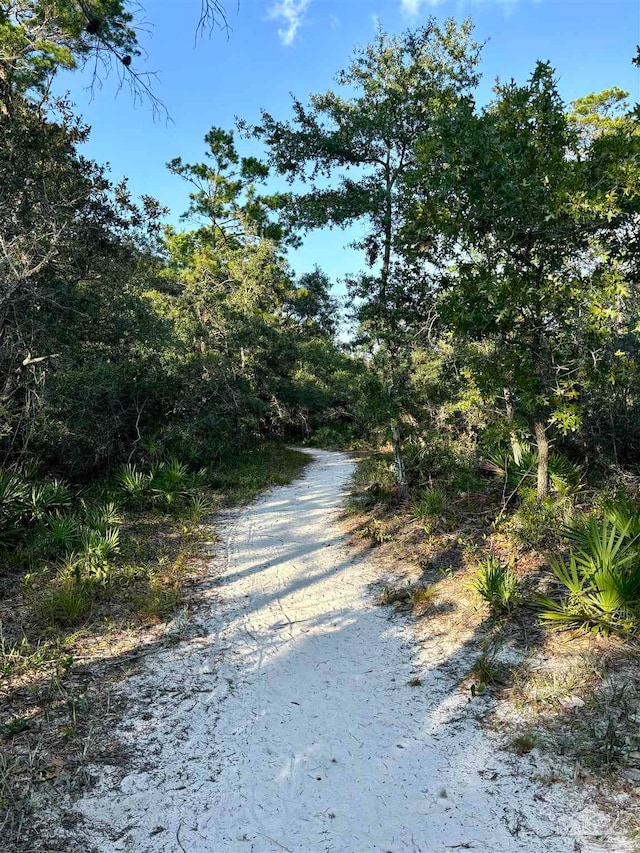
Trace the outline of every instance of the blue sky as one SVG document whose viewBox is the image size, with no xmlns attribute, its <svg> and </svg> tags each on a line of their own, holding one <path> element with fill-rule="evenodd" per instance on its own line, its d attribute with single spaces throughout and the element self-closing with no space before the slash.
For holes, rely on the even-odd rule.
<svg viewBox="0 0 640 853">
<path fill-rule="evenodd" d="M 561 94 L 568 100 L 615 85 L 630 91 L 633 99 L 640 102 L 640 76 L 630 61 L 640 40 L 640 0 L 430 0 L 239 0 L 226 0 L 231 33 L 215 32 L 209 37 L 194 39 L 201 0 L 146 0 L 145 17 L 152 26 L 142 42 L 148 53 L 147 69 L 160 72 L 155 90 L 170 112 L 173 123 L 155 122 L 146 105 L 135 105 L 125 89 L 116 96 L 116 81 L 108 78 L 92 97 L 86 89 L 89 78 L 85 72 L 63 75 L 58 86 L 70 91 L 79 111 L 93 128 L 85 153 L 101 162 L 109 162 L 114 180 L 127 175 L 133 193 L 153 195 L 170 208 L 174 222 L 187 205 L 187 186 L 166 171 L 165 163 L 177 155 L 192 163 L 203 159 L 203 136 L 212 125 L 232 127 L 236 116 L 256 121 L 263 106 L 280 119 L 289 116 L 290 92 L 304 101 L 310 93 L 331 89 L 335 72 L 347 65 L 353 46 L 370 41 L 378 18 L 390 33 L 418 25 L 432 14 L 439 19 L 472 17 L 478 41 L 488 40 L 483 55 L 480 100 L 487 100 L 495 78 L 525 80 L 537 59 L 550 60 L 557 72 Z M 334 279 L 361 267 L 360 255 L 344 248 L 349 236 L 338 231 L 311 234 L 289 260 L 298 274 L 318 264 Z"/>
</svg>

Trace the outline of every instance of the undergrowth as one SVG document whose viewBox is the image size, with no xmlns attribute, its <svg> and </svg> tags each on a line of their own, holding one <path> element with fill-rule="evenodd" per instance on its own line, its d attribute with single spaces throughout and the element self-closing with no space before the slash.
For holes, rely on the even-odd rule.
<svg viewBox="0 0 640 853">
<path fill-rule="evenodd" d="M 70 790 L 91 782 L 87 767 L 103 750 L 95 731 L 112 723 L 114 712 L 107 683 L 131 656 L 140 655 L 155 636 L 154 625 L 172 618 L 178 609 L 186 617 L 185 584 L 201 572 L 201 530 L 211 540 L 211 531 L 201 526 L 218 507 L 249 501 L 264 488 L 292 481 L 310 460 L 308 455 L 275 445 L 265 445 L 204 469 L 194 469 L 174 458 L 162 459 L 152 455 L 121 468 L 112 479 L 80 487 L 39 476 L 37 471 L 17 470 L 0 475 L 0 646 L 0 700 L 0 832 L 7 850 L 31 851 L 39 819 L 32 795 L 45 782 Z M 97 680 L 89 672 L 102 659 L 108 668 Z"/>
<path fill-rule="evenodd" d="M 387 581 L 377 601 L 409 612 L 439 636 L 457 631 L 467 616 L 476 628 L 470 643 L 478 649 L 469 675 L 472 697 L 490 691 L 492 702 L 483 713 L 491 717 L 502 701 L 509 701 L 521 716 L 523 729 L 505 740 L 506 747 L 523 756 L 534 748 L 567 756 L 579 769 L 618 772 L 628 765 L 640 767 L 640 747 L 635 731 L 640 714 L 640 684 L 633 669 L 609 670 L 592 650 L 592 642 L 621 643 L 632 654 L 640 632 L 640 491 L 631 478 L 605 480 L 601 471 L 595 476 L 555 450 L 550 457 L 550 496 L 538 502 L 535 490 L 537 458 L 531 446 L 522 441 L 517 465 L 505 444 L 473 451 L 468 442 L 458 445 L 452 436 L 430 434 L 409 444 L 405 457 L 411 494 L 405 503 L 398 498 L 391 451 L 379 452 L 361 461 L 354 479 L 349 509 L 356 515 L 355 528 L 379 545 L 398 573 L 397 582 Z M 483 638 L 498 630 L 509 648 L 509 666 Z M 535 660 L 549 667 L 544 674 L 528 670 Z M 584 651 L 571 652 L 573 640 L 586 644 Z M 570 670 L 562 667 L 568 655 L 576 659 Z M 488 611 L 478 607 L 478 598 L 488 604 Z"/>
</svg>

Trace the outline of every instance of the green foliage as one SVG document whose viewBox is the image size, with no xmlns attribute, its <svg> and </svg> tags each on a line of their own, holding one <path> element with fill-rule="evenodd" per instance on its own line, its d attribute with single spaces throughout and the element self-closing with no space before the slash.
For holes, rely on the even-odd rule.
<svg viewBox="0 0 640 853">
<path fill-rule="evenodd" d="M 55 73 L 60 69 L 74 69 L 82 64 L 91 53 L 108 66 L 115 58 L 125 70 L 131 64 L 131 57 L 140 55 L 131 9 L 134 5 L 124 0 L 93 0 L 91 6 L 71 0 L 16 0 L 3 10 L 0 20 L 0 40 L 3 64 L 11 72 L 7 75 L 10 86 L 4 96 L 9 102 L 25 94 L 35 93 L 41 97 L 46 94 Z"/>
<path fill-rule="evenodd" d="M 72 500 L 69 487 L 57 480 L 47 480 L 40 482 L 32 483 L 25 504 L 25 511 L 32 520 L 41 520 L 52 512 L 59 511 L 71 504 Z"/>
<path fill-rule="evenodd" d="M 485 467 L 498 477 L 505 478 L 510 487 L 521 490 L 525 494 L 528 487 L 535 483 L 537 474 L 538 456 L 537 451 L 527 442 L 519 441 L 519 458 L 515 460 L 513 449 L 499 448 L 488 454 Z M 560 497 L 568 497 L 576 494 L 580 487 L 583 474 L 582 466 L 572 462 L 563 454 L 552 451 L 549 455 L 549 477 L 552 488 Z"/>
<path fill-rule="evenodd" d="M 71 514 L 62 514 L 58 512 L 48 517 L 46 523 L 48 529 L 49 539 L 49 543 L 54 552 L 63 552 L 70 553 L 77 545 L 80 539 L 81 527 L 81 523 L 77 515 Z"/>
<path fill-rule="evenodd" d="M 480 561 L 475 576 L 471 582 L 471 586 L 489 605 L 492 611 L 497 614 L 509 612 L 521 602 L 521 594 L 518 577 L 512 569 L 502 563 L 491 554 Z"/>
<path fill-rule="evenodd" d="M 64 573 L 39 592 L 34 605 L 41 617 L 49 624 L 64 628 L 76 626 L 86 619 L 90 612 L 94 598 L 94 593 L 90 582 L 83 580 L 78 580 L 75 576 Z"/>
<path fill-rule="evenodd" d="M 370 354 L 370 368 L 378 383 L 375 405 L 377 413 L 390 428 L 397 461 L 395 470 L 400 496 L 407 497 L 408 486 L 401 461 L 400 418 L 407 402 L 404 390 L 408 385 L 412 345 L 433 310 L 432 292 L 424 272 L 424 257 L 417 245 L 424 241 L 404 240 L 403 229 L 411 222 L 411 200 L 415 193 L 416 144 L 419 139 L 428 147 L 439 137 L 440 119 L 468 94 L 477 81 L 478 45 L 472 40 L 472 23 L 448 20 L 441 25 L 432 17 L 426 25 L 394 37 L 379 28 L 372 43 L 355 51 L 348 67 L 337 75 L 338 90 L 312 95 L 307 106 L 294 97 L 292 121 L 277 121 L 266 109 L 253 133 L 266 143 L 272 166 L 292 182 L 298 178 L 304 190 L 291 198 L 290 221 L 305 229 L 361 224 L 365 231 L 357 245 L 365 254 L 366 268 L 347 281 L 358 324 L 356 342 Z"/>
<path fill-rule="evenodd" d="M 116 477 L 116 489 L 121 498 L 128 506 L 140 508 L 149 507 L 157 507 L 162 509 L 179 511 L 194 503 L 209 477 L 205 468 L 195 471 L 174 456 L 170 456 L 167 460 L 154 459 L 146 470 L 135 464 L 129 463 L 121 468 Z"/>
<path fill-rule="evenodd" d="M 426 520 L 443 515 L 446 503 L 446 495 L 441 489 L 433 487 L 423 490 L 420 495 L 418 500 L 413 507 L 413 513 L 417 519 Z"/>
<path fill-rule="evenodd" d="M 128 463 L 120 469 L 116 476 L 117 485 L 124 500 L 130 504 L 136 506 L 142 506 L 151 493 L 151 474 L 139 470 L 137 466 L 131 463 Z"/>
<path fill-rule="evenodd" d="M 500 525 L 526 547 L 550 545 L 587 495 L 588 468 L 637 462 L 640 449 L 639 250 L 633 233 L 640 206 L 640 130 L 623 92 L 614 87 L 566 106 L 560 97 L 553 69 L 539 62 L 526 82 L 497 83 L 492 104 L 475 104 L 480 49 L 469 22 L 431 20 L 396 37 L 380 30 L 337 77 L 337 89 L 293 102 L 293 118 L 280 122 L 265 110 L 258 127 L 240 126 L 265 142 L 267 163 L 243 154 L 238 135 L 214 126 L 206 135 L 203 162 L 170 161 L 169 171 L 189 184 L 189 205 L 180 227 L 162 228 L 164 210 L 150 197 L 134 203 L 124 182 L 114 186 L 103 168 L 82 155 L 90 130 L 49 93 L 56 70 L 78 68 L 90 55 L 112 62 L 130 79 L 139 54 L 133 8 L 127 0 L 97 0 L 89 5 L 65 0 L 20 0 L 0 14 L 0 186 L 2 389 L 0 396 L 0 548 L 7 567 L 49 571 L 52 620 L 58 601 L 62 621 L 78 619 L 122 576 L 121 509 L 166 511 L 185 518 L 185 534 L 216 504 L 249 500 L 261 489 L 297 474 L 309 459 L 272 441 L 354 447 L 362 441 L 394 450 L 366 460 L 355 475 L 359 508 L 412 495 L 419 519 L 443 516 L 448 498 L 457 501 L 456 512 L 490 516 L 497 487 L 474 497 L 484 486 L 477 462 L 490 447 L 488 467 L 504 480 Z M 567 536 L 571 553 L 554 564 L 555 575 L 570 592 L 557 611 L 560 623 L 584 601 L 594 611 L 583 619 L 602 629 L 631 630 L 637 602 L 632 554 L 640 529 L 635 509 L 612 504 L 598 523 L 575 521 Z M 295 278 L 285 257 L 301 230 L 357 224 L 364 267 L 347 281 L 354 325 L 348 347 L 340 340 L 341 316 L 329 277 L 318 268 Z M 498 564 L 485 564 L 476 582 L 493 608 L 509 610 L 519 597 L 514 573 Z M 172 598 L 173 580 L 148 588 L 156 613 Z M 367 534 L 375 541 L 388 541 L 388 529 L 376 521 Z M 275 175 L 287 178 L 297 192 L 272 192 Z M 109 481 L 101 493 L 79 488 L 98 477 Z"/>
<path fill-rule="evenodd" d="M 637 531 L 640 523 L 637 514 L 628 515 L 624 507 L 612 507 L 605 518 L 601 520 L 591 516 L 579 520 L 563 532 L 570 547 L 568 557 L 553 557 L 549 560 L 552 572 L 568 593 L 560 602 L 543 595 L 539 599 L 542 619 L 558 627 L 581 627 L 595 632 L 627 634 L 636 632 L 640 624 L 640 542 Z"/>
<path fill-rule="evenodd" d="M 572 516 L 572 505 L 553 497 L 545 498 L 541 503 L 537 499 L 535 487 L 530 487 L 523 493 L 521 503 L 509 519 L 500 524 L 500 528 L 504 530 L 516 544 L 523 548 L 534 549 L 546 548 L 558 544 L 560 534 L 562 527 Z"/>
<path fill-rule="evenodd" d="M 241 452 L 233 459 L 222 460 L 209 471 L 208 477 L 210 486 L 216 491 L 222 491 L 224 502 L 230 504 L 245 503 L 250 501 L 260 492 L 269 487 L 288 483 L 300 474 L 311 461 L 312 457 L 306 453 L 271 443 L 266 443 L 254 449 Z"/>
<path fill-rule="evenodd" d="M 385 527 L 381 521 L 377 519 L 370 519 L 362 528 L 361 532 L 363 536 L 367 538 L 375 545 L 381 545 L 393 540 L 393 536 Z"/>
</svg>

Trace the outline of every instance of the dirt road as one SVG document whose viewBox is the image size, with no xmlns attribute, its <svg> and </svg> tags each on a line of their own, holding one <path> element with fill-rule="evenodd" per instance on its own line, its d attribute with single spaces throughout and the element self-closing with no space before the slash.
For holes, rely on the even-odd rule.
<svg viewBox="0 0 640 853">
<path fill-rule="evenodd" d="M 243 853 L 306 853 L 441 852 L 454 850 L 568 853 L 624 849 L 621 840 L 607 834 L 610 820 L 590 807 L 588 792 L 572 793 L 566 786 L 530 778 L 539 770 L 535 757 L 519 758 L 502 750 L 476 723 L 468 694 L 458 689 L 457 668 L 430 663 L 428 647 L 417 653 L 408 624 L 374 605 L 369 584 L 377 579 L 374 560 L 347 548 L 338 521 L 353 463 L 341 453 L 313 451 L 316 458 L 300 481 L 274 490 L 223 524 L 208 599 L 195 615 L 199 635 L 149 657 L 142 672 L 122 685 L 133 709 L 121 734 L 134 754 L 128 776 L 102 770 L 99 785 L 76 806 L 84 816 L 87 841 L 102 850 L 142 853 Z M 415 673 L 423 680 L 417 688 L 407 684 Z"/>
</svg>

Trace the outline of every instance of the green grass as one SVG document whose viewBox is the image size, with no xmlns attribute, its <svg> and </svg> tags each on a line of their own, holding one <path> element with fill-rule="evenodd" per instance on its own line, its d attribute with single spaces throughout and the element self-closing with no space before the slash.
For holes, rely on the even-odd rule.
<svg viewBox="0 0 640 853">
<path fill-rule="evenodd" d="M 503 687 L 509 682 L 511 675 L 508 667 L 498 659 L 498 651 L 496 647 L 483 642 L 482 650 L 471 667 L 470 674 L 474 680 L 471 686 L 472 695 L 482 694 L 490 687 Z"/>
<path fill-rule="evenodd" d="M 313 456 L 273 443 L 266 443 L 250 451 L 229 455 L 227 463 L 193 473 L 173 458 L 144 474 L 147 497 L 144 501 L 136 494 L 138 469 L 132 465 L 122 470 L 116 480 L 92 484 L 97 495 L 90 501 L 86 489 L 71 507 L 63 503 L 70 491 L 54 482 L 32 494 L 25 480 L 7 476 L 0 480 L 0 497 L 20 503 L 19 510 L 28 498 L 38 510 L 38 519 L 18 532 L 29 541 L 30 549 L 29 571 L 15 577 L 15 587 L 20 587 L 24 612 L 19 608 L 0 633 L 0 666 L 13 671 L 19 663 L 29 670 L 32 652 L 46 632 L 48 638 L 77 626 L 98 634 L 105 619 L 122 626 L 132 620 L 167 619 L 182 603 L 182 586 L 195 567 L 191 557 L 197 556 L 200 522 L 221 506 L 247 503 L 269 487 L 288 483 L 297 478 Z M 163 500 L 152 499 L 156 490 Z M 99 491 L 103 501 L 95 502 Z M 108 492 L 114 500 L 104 500 Z"/>
<path fill-rule="evenodd" d="M 217 491 L 221 492 L 221 501 L 226 505 L 236 505 L 250 502 L 259 494 L 270 487 L 287 484 L 296 479 L 313 459 L 311 455 L 276 444 L 268 443 L 251 450 L 243 451 L 234 456 L 233 460 L 213 469 L 210 476 L 210 485 Z"/>
<path fill-rule="evenodd" d="M 413 512 L 416 518 L 423 520 L 431 519 L 442 515 L 445 510 L 446 502 L 446 496 L 442 489 L 435 487 L 423 490 L 418 500 L 413 507 Z"/>
</svg>

